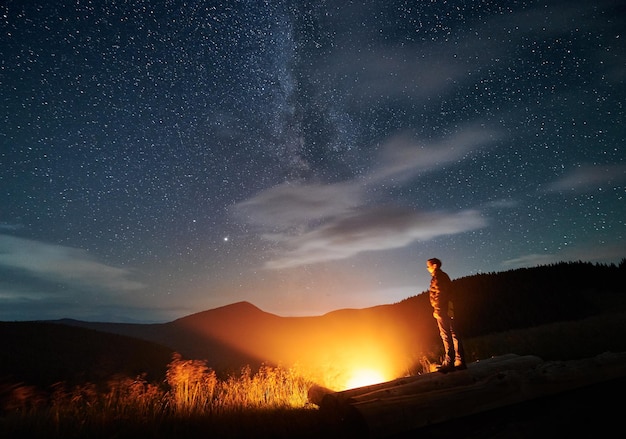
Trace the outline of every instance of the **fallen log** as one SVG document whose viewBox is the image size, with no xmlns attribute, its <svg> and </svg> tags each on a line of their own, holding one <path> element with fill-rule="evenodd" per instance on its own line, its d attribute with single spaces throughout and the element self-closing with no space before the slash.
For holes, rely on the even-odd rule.
<svg viewBox="0 0 626 439">
<path fill-rule="evenodd" d="M 531 369 L 542 363 L 541 358 L 534 356 L 511 356 L 504 359 L 498 358 L 490 359 L 469 364 L 466 370 L 446 374 L 438 373 L 432 373 L 423 375 L 421 379 L 413 381 L 404 385 L 390 388 L 386 388 L 376 391 L 353 396 L 348 399 L 348 403 L 363 402 L 368 400 L 422 393 L 452 388 L 464 385 L 469 385 L 503 371 L 512 371 L 517 370 L 521 371 Z"/>
<path fill-rule="evenodd" d="M 520 356 L 513 353 L 501 356 L 495 357 L 470 363 L 467 370 L 447 374 L 437 373 L 431 373 L 400 378 L 387 382 L 337 392 L 318 386 L 312 386 L 308 396 L 310 402 L 319 406 L 323 410 L 333 411 L 339 410 L 349 404 L 369 399 L 381 398 L 428 391 L 470 384 L 480 379 L 503 370 L 515 370 L 531 368 L 541 363 L 541 358 L 534 356 Z"/>
<path fill-rule="evenodd" d="M 401 433 L 464 416 L 472 415 L 502 407 L 626 376 L 626 353 L 616 354 L 607 353 L 590 359 L 567 361 L 542 362 L 537 356 L 509 356 L 472 363 L 467 370 L 444 374 L 434 373 L 395 380 L 388 383 L 340 392 L 329 393 L 327 388 L 316 396 L 321 409 L 348 422 L 368 437 L 381 438 Z"/>
<path fill-rule="evenodd" d="M 362 423 L 369 437 L 380 438 L 412 430 L 429 425 L 523 401 L 524 397 L 520 391 L 521 387 L 521 380 L 517 371 L 509 373 L 502 373 L 481 382 L 457 388 L 451 388 L 413 395 L 407 395 L 382 399 L 370 400 L 353 404 L 348 407 L 349 413 L 346 417 L 356 425 Z"/>
</svg>

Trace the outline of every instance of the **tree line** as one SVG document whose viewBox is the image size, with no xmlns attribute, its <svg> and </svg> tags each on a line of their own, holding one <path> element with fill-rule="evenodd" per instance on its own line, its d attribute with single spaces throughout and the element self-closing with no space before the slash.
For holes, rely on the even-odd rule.
<svg viewBox="0 0 626 439">
<path fill-rule="evenodd" d="M 608 312 L 626 311 L 626 258 L 618 264 L 595 264 L 587 262 L 563 262 L 530 268 L 523 268 L 497 273 L 478 274 L 453 280 L 456 325 L 463 336 L 470 337 L 514 329 L 531 327 L 554 322 L 574 320 Z"/>
</svg>

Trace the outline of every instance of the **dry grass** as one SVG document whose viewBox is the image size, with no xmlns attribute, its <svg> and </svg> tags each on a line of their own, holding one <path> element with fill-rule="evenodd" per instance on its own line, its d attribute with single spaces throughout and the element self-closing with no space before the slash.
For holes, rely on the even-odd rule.
<svg viewBox="0 0 626 439">
<path fill-rule="evenodd" d="M 245 366 L 240 372 L 222 379 L 202 360 L 186 360 L 176 353 L 169 364 L 164 383 L 150 383 L 143 378 L 116 377 L 98 386 L 90 383 L 72 387 L 60 382 L 45 393 L 29 385 L 13 384 L 0 385 L 0 437 L 42 437 L 54 439 L 89 438 L 157 438 L 222 437 L 237 438 L 252 437 L 299 438 L 328 437 L 328 432 L 336 431 L 341 425 L 325 425 L 329 420 L 307 403 L 307 392 L 313 383 L 294 368 L 263 366 L 255 371 Z M 606 351 L 626 351 L 626 314 L 614 313 L 574 322 L 561 322 L 528 329 L 511 331 L 466 340 L 467 361 L 508 353 L 539 355 L 545 360 L 591 357 Z M 431 368 L 431 360 L 436 362 L 438 344 L 432 351 L 416 354 L 411 374 L 427 373 Z"/>
<path fill-rule="evenodd" d="M 30 386 L 18 385 L 5 386 L 2 411 L 0 417 L 0 432 L 14 436 L 30 434 L 36 437 L 70 438 L 75 437 L 129 437 L 140 431 L 140 437 L 165 437 L 196 429 L 224 431 L 235 427 L 245 413 L 249 423 L 263 416 L 259 412 L 278 413 L 287 410 L 308 410 L 307 392 L 312 383 L 290 368 L 263 366 L 253 373 L 250 367 L 244 367 L 239 375 L 220 380 L 204 361 L 184 359 L 176 353 L 168 367 L 165 382 L 158 384 L 146 382 L 143 378 L 116 377 L 101 387 L 89 383 L 69 388 L 62 382 L 54 385 L 47 397 Z"/>
<path fill-rule="evenodd" d="M 296 369 L 267 366 L 263 366 L 254 374 L 249 366 L 243 368 L 238 376 L 231 376 L 224 380 L 218 380 L 214 371 L 207 367 L 205 362 L 198 360 L 184 360 L 176 353 L 168 369 L 166 378 L 169 389 L 165 396 L 170 413 L 181 416 L 216 414 L 252 409 L 303 408 L 307 402 L 307 391 L 312 383 L 297 373 Z"/>
</svg>

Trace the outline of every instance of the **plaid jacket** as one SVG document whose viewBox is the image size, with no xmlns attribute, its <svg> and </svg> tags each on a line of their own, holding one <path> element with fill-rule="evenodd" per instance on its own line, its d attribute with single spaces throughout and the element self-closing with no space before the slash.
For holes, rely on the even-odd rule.
<svg viewBox="0 0 626 439">
<path fill-rule="evenodd" d="M 451 300 L 451 293 L 452 283 L 450 278 L 445 272 L 440 269 L 437 269 L 433 272 L 429 289 L 429 296 L 431 305 L 433 308 L 434 312 L 440 315 L 448 315 L 448 307 Z"/>
</svg>

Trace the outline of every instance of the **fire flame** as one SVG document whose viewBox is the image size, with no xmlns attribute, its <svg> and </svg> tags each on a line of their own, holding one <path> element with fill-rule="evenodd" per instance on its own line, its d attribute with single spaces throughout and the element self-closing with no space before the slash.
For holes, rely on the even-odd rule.
<svg viewBox="0 0 626 439">
<path fill-rule="evenodd" d="M 241 305 L 221 314 L 213 313 L 219 318 L 207 319 L 189 319 L 189 328 L 251 357 L 269 363 L 297 369 L 300 374 L 320 386 L 335 391 L 340 391 L 389 381 L 404 375 L 411 366 L 412 354 L 415 350 L 415 334 L 419 334 L 420 330 L 413 320 L 386 307 L 362 310 L 342 310 L 315 318 L 284 318 L 264 313 L 250 305 Z"/>
<path fill-rule="evenodd" d="M 344 350 L 349 354 L 350 359 L 338 356 L 333 363 L 336 373 L 331 380 L 326 381 L 327 387 L 340 391 L 350 389 L 381 383 L 397 378 L 400 374 L 398 363 L 390 356 L 384 355 L 385 349 L 377 349 L 370 346 L 366 349 L 362 347 L 354 349 L 349 349 Z"/>
<path fill-rule="evenodd" d="M 379 383 L 383 382 L 388 380 L 383 373 L 377 370 L 368 368 L 364 368 L 362 369 L 356 369 L 348 380 L 345 386 L 347 390 L 348 389 L 356 388 Z"/>
</svg>

